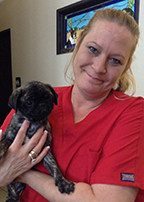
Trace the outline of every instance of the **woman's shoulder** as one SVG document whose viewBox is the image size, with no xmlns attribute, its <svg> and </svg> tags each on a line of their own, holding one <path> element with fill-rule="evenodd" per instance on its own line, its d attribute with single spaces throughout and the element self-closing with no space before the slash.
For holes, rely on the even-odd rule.
<svg viewBox="0 0 144 202">
<path fill-rule="evenodd" d="M 128 115 L 138 117 L 142 117 L 140 118 L 144 117 L 144 98 L 141 96 L 131 96 L 121 92 L 115 91 L 113 91 L 110 101 L 110 105 L 111 104 L 113 109 L 118 113 L 125 116 Z"/>
<path fill-rule="evenodd" d="M 128 103 L 135 102 L 133 103 L 137 102 L 135 103 L 140 103 L 144 104 L 144 98 L 142 96 L 130 95 L 127 94 L 122 92 L 116 91 L 114 90 L 112 93 L 113 96 L 115 100 L 125 102 L 123 103 Z"/>
</svg>

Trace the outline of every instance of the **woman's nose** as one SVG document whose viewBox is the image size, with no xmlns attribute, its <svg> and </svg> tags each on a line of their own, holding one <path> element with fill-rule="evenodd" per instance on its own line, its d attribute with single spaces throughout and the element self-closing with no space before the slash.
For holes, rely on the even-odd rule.
<svg viewBox="0 0 144 202">
<path fill-rule="evenodd" d="M 107 72 L 106 59 L 105 57 L 99 56 L 94 58 L 93 57 L 93 61 L 92 66 L 96 73 L 106 74 L 105 73 Z"/>
</svg>

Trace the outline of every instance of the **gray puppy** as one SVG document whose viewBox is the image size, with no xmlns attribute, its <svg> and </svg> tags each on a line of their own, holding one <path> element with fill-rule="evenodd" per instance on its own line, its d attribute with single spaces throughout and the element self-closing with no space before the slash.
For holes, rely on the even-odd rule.
<svg viewBox="0 0 144 202">
<path fill-rule="evenodd" d="M 15 90 L 13 92 L 9 100 L 9 104 L 16 112 L 12 119 L 10 124 L 7 129 L 0 143 L 0 158 L 2 158 L 5 154 L 12 143 L 16 135 L 22 124 L 25 119 L 29 120 L 30 124 L 29 128 L 28 128 L 26 136 L 30 139 L 34 134 L 40 127 L 44 126 L 46 130 L 48 130 L 49 134 L 45 146 L 50 146 L 51 143 L 50 126 L 48 122 L 48 116 L 53 108 L 54 104 L 57 104 L 57 95 L 52 87 L 48 84 L 44 84 L 41 82 L 35 81 L 31 81 L 26 85 Z M 55 183 L 61 193 L 65 193 L 69 194 L 69 193 L 74 191 L 74 183 L 67 180 L 63 176 L 50 150 L 47 155 L 44 157 L 43 162 L 44 166 L 48 169 L 49 173 L 54 177 Z M 17 182 L 13 182 L 8 185 L 8 193 L 7 202 L 14 202 L 19 201 L 19 196 L 25 187 L 25 184 Z"/>
</svg>

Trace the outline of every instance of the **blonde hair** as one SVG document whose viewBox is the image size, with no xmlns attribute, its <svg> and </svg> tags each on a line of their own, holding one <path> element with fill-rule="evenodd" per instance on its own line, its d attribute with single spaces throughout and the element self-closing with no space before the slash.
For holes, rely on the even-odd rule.
<svg viewBox="0 0 144 202">
<path fill-rule="evenodd" d="M 73 53 L 70 63 L 74 63 L 73 62 L 81 44 L 84 38 L 92 28 L 96 21 L 100 20 L 104 20 L 116 23 L 120 25 L 120 26 L 124 26 L 129 30 L 132 35 L 134 39 L 132 42 L 133 44 L 130 57 L 124 72 L 123 73 L 119 79 L 116 85 L 115 89 L 119 91 L 124 92 L 130 89 L 133 89 L 134 92 L 135 86 L 134 77 L 132 71 L 130 67 L 132 62 L 132 57 L 136 48 L 138 42 L 139 36 L 139 28 L 137 23 L 132 16 L 124 11 L 113 9 L 103 9 L 96 11 L 96 12 L 92 19 L 90 20 L 88 24 L 81 33 L 78 40 Z"/>
</svg>

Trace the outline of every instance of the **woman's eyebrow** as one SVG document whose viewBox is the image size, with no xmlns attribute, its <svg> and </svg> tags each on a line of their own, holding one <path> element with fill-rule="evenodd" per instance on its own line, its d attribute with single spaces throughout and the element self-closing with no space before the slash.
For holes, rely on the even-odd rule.
<svg viewBox="0 0 144 202">
<path fill-rule="evenodd" d="M 94 41 L 91 41 L 87 43 L 92 43 L 96 45 L 99 50 L 102 51 L 103 49 L 101 46 Z"/>
<path fill-rule="evenodd" d="M 112 56 L 119 57 L 123 60 L 125 60 L 125 56 L 121 55 L 123 54 L 118 53 L 116 54 L 112 54 Z"/>
</svg>

